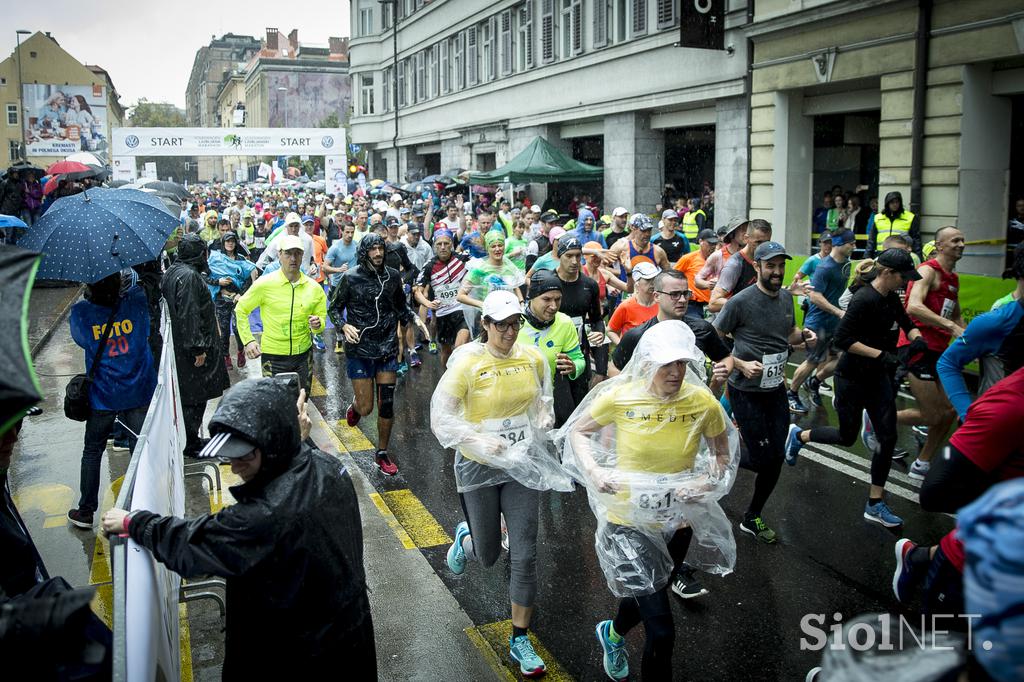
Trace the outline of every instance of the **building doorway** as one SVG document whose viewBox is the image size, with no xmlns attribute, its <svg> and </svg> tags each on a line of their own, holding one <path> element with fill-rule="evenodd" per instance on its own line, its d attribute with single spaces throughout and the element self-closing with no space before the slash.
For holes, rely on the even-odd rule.
<svg viewBox="0 0 1024 682">
<path fill-rule="evenodd" d="M 603 167 L 604 163 L 604 139 L 603 135 L 594 136 L 580 137 L 572 139 L 572 159 L 595 166 Z"/>
<path fill-rule="evenodd" d="M 1009 186 L 1009 202 L 1006 241 L 1007 249 L 1005 267 L 1010 267 L 1014 248 L 1024 240 L 1024 96 L 1019 95 L 1011 98 L 1012 113 L 1011 118 Z"/>
<path fill-rule="evenodd" d="M 678 198 L 701 197 L 706 189 L 714 190 L 715 146 L 715 125 L 707 125 L 683 128 L 665 128 L 665 189 L 663 193 L 663 203 L 667 200 L 671 202 Z"/>
</svg>

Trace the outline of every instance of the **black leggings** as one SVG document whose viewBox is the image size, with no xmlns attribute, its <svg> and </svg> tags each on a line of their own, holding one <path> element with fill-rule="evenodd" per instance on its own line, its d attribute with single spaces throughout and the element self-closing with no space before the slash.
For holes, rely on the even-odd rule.
<svg viewBox="0 0 1024 682">
<path fill-rule="evenodd" d="M 729 397 L 747 455 L 741 462 L 744 467 L 756 472 L 754 491 L 746 515 L 754 518 L 760 515 L 779 478 L 784 457 L 785 444 L 790 422 L 789 410 L 784 383 L 771 391 L 744 391 L 729 385 Z"/>
<path fill-rule="evenodd" d="M 635 625 L 644 622 L 645 642 L 642 660 L 641 680 L 670 680 L 672 676 L 671 658 L 674 646 L 675 629 L 671 609 L 669 593 L 670 585 L 666 586 L 654 594 L 632 598 L 621 598 L 613 624 L 616 633 L 624 637 Z M 692 529 L 684 528 L 677 531 L 666 545 L 674 564 L 674 570 L 678 570 L 684 560 L 693 535 Z"/>
<path fill-rule="evenodd" d="M 862 412 L 866 409 L 879 444 L 879 449 L 872 455 L 871 468 L 871 485 L 884 487 L 891 468 L 892 456 L 897 440 L 897 429 L 895 395 L 892 379 L 885 372 L 865 373 L 857 375 L 856 381 L 835 374 L 835 406 L 839 422 L 839 429 L 829 426 L 815 427 L 810 430 L 810 442 L 849 446 L 855 443 L 862 424 Z"/>
</svg>

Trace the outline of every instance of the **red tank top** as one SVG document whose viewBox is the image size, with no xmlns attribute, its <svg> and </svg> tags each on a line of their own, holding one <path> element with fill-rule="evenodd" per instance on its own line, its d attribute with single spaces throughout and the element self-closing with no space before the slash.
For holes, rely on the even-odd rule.
<svg viewBox="0 0 1024 682">
<path fill-rule="evenodd" d="M 939 285 L 925 296 L 924 303 L 928 309 L 946 319 L 953 319 L 957 307 L 959 287 L 959 279 L 957 273 L 945 271 L 936 259 L 930 259 L 921 264 L 932 268 L 939 275 Z M 942 353 L 948 346 L 953 334 L 943 329 L 934 327 L 912 316 L 910 317 L 918 327 L 930 350 Z M 905 333 L 901 330 L 898 346 L 902 347 L 910 343 Z M 908 300 L 913 287 L 917 283 L 912 281 L 908 283 L 906 291 Z"/>
</svg>

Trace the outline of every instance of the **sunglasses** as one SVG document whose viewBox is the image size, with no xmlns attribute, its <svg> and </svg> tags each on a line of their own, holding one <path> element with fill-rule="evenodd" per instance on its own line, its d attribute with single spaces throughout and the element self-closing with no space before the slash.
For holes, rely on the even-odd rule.
<svg viewBox="0 0 1024 682">
<path fill-rule="evenodd" d="M 682 297 L 688 300 L 692 297 L 692 291 L 688 290 L 679 291 L 673 292 L 668 292 L 660 290 L 657 290 L 657 294 L 658 293 L 668 296 L 671 300 L 677 300 Z"/>
</svg>

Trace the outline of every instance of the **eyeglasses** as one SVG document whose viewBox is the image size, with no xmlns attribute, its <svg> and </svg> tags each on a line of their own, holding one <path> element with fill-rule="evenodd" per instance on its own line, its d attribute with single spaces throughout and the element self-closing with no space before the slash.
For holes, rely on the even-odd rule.
<svg viewBox="0 0 1024 682">
<path fill-rule="evenodd" d="M 498 332 L 503 334 L 511 330 L 518 332 L 523 327 L 523 320 L 521 316 L 511 321 L 501 322 L 492 322 L 493 325 Z"/>
<path fill-rule="evenodd" d="M 688 300 L 692 297 L 692 292 L 689 290 L 685 290 L 673 292 L 668 292 L 660 290 L 657 290 L 657 293 L 663 294 L 667 296 L 673 300 L 677 300 L 682 297 Z"/>
<path fill-rule="evenodd" d="M 221 463 L 226 464 L 230 464 L 234 461 L 243 462 L 250 462 L 254 459 L 256 455 L 255 449 L 247 454 L 241 457 L 234 458 L 221 456 L 216 459 Z"/>
</svg>

